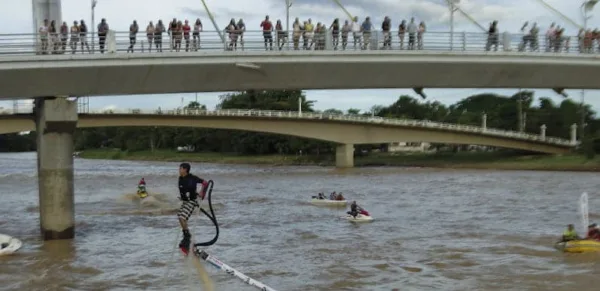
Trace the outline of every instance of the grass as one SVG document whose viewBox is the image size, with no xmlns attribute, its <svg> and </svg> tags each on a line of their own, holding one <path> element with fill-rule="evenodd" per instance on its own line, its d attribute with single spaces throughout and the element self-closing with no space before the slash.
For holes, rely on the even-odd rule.
<svg viewBox="0 0 600 291">
<path fill-rule="evenodd" d="M 600 157 L 588 161 L 583 155 L 526 155 L 502 151 L 498 152 L 470 152 L 448 153 L 376 153 L 365 156 L 355 156 L 355 167 L 379 166 L 422 167 L 468 169 L 534 170 L 561 171 L 600 171 Z M 274 155 L 243 155 L 232 153 L 182 153 L 166 150 L 129 152 L 110 149 L 84 150 L 80 155 L 81 158 L 94 159 L 135 160 L 139 161 L 192 162 L 218 163 L 225 164 L 249 164 L 278 166 L 283 165 L 308 165 L 331 166 L 335 164 L 334 157 L 330 155 L 314 156 Z"/>
</svg>

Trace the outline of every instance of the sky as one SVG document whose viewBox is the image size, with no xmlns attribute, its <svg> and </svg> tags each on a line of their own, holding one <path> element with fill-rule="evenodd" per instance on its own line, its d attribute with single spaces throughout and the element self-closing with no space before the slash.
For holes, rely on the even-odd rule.
<svg viewBox="0 0 600 291">
<path fill-rule="evenodd" d="M 98 0 L 95 13 L 96 24 L 100 18 L 106 18 L 112 30 L 127 31 L 132 20 L 136 19 L 142 31 L 149 21 L 161 19 L 167 23 L 173 18 L 193 20 L 199 18 L 203 21 L 205 30 L 213 28 L 200 0 L 179 0 L 175 1 L 153 0 Z M 537 22 L 543 32 L 553 22 L 565 27 L 567 34 L 574 35 L 578 32 L 576 27 L 539 3 L 539 0 L 461 0 L 459 6 L 484 27 L 494 20 L 498 20 L 500 31 L 518 32 L 524 21 Z M 379 26 L 385 15 L 392 18 L 392 27 L 397 27 L 401 19 L 415 18 L 426 23 L 429 31 L 449 31 L 450 13 L 445 0 L 339 0 L 350 13 L 360 17 L 370 16 L 375 25 Z M 308 100 L 314 100 L 316 110 L 335 108 L 345 110 L 355 107 L 367 112 L 373 105 L 387 105 L 392 103 L 401 95 L 417 96 L 412 90 L 400 89 L 370 90 L 309 90 L 305 91 Z M 259 24 L 267 13 L 272 20 L 280 19 L 285 23 L 285 0 L 205 0 L 221 30 L 233 18 L 243 18 L 249 30 L 259 28 Z M 213 110 L 219 101 L 218 96 L 227 92 L 211 93 L 91 97 L 89 103 L 91 111 L 112 108 L 126 109 L 131 108 L 152 109 L 160 107 L 164 109 L 177 107 L 195 100 Z M 0 0 L 0 6 L 11 9 L 0 9 L 0 34 L 21 33 L 32 33 L 34 29 L 32 17 L 32 0 Z M 294 0 L 290 12 L 291 22 L 296 17 L 303 19 L 312 18 L 314 22 L 320 21 L 329 24 L 333 18 L 347 19 L 346 14 L 331 0 Z M 513 96 L 519 89 L 467 89 L 424 89 L 429 101 L 437 101 L 449 105 L 471 95 L 487 92 Z M 74 20 L 82 19 L 91 25 L 91 0 L 62 0 L 62 18 L 70 24 Z M 579 3 L 584 1 L 544 0 L 549 4 L 575 22 L 582 24 L 583 19 Z M 479 28 L 457 12 L 454 17 L 455 31 L 480 32 Z M 596 111 L 600 111 L 600 91 L 588 89 L 585 93 L 586 100 Z M 550 90 L 536 90 L 536 97 L 549 97 L 559 103 L 562 98 Z M 600 16 L 591 18 L 588 22 L 588 27 L 600 27 Z M 568 90 L 567 95 L 580 101 L 580 90 Z M 0 102 L 0 107 L 12 108 L 12 101 Z M 19 102 L 24 107 L 29 102 Z"/>
</svg>

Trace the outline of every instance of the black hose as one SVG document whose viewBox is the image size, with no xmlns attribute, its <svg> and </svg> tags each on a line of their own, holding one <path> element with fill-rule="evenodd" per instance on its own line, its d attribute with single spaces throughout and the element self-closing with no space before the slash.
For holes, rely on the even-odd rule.
<svg viewBox="0 0 600 291">
<path fill-rule="evenodd" d="M 207 186 L 207 194 L 206 192 L 209 207 L 210 211 L 210 214 L 204 210 L 205 209 L 200 208 L 200 211 L 210 219 L 213 223 L 215 227 L 216 231 L 216 233 L 213 239 L 209 241 L 205 242 L 195 243 L 194 245 L 195 247 L 204 246 L 210 246 L 216 243 L 218 239 L 219 235 L 219 226 L 213 209 L 212 202 L 212 192 L 214 184 L 213 180 L 209 180 Z"/>
</svg>

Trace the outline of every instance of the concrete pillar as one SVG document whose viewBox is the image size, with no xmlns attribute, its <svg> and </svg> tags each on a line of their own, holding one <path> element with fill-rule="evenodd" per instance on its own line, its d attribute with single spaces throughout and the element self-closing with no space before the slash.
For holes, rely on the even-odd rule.
<svg viewBox="0 0 600 291">
<path fill-rule="evenodd" d="M 116 53 L 117 49 L 116 44 L 116 33 L 114 30 L 110 30 L 107 32 L 106 39 L 106 47 L 107 53 Z"/>
<path fill-rule="evenodd" d="M 341 168 L 350 168 L 354 167 L 354 145 L 352 144 L 343 144 L 341 145 L 337 145 L 336 150 L 336 167 Z"/>
<path fill-rule="evenodd" d="M 542 139 L 545 139 L 546 137 L 546 128 L 547 128 L 545 124 L 543 124 L 540 128 L 540 135 Z"/>
<path fill-rule="evenodd" d="M 77 122 L 77 102 L 68 100 L 64 98 L 40 98 L 35 101 L 34 115 L 35 114 L 37 137 L 39 201 L 40 221 L 41 234 L 44 240 L 69 239 L 74 238 L 74 189 L 73 178 L 74 174 L 73 165 L 73 136 Z"/>
<path fill-rule="evenodd" d="M 334 46 L 333 45 L 333 39 L 332 32 L 328 30 L 325 33 L 325 50 L 329 50 L 327 51 L 333 50 Z"/>
<path fill-rule="evenodd" d="M 577 124 L 575 123 L 571 125 L 571 131 L 570 135 L 571 143 L 574 144 L 577 142 Z"/>
<path fill-rule="evenodd" d="M 485 130 L 487 129 L 487 114 L 484 113 L 482 117 L 482 129 Z"/>
<path fill-rule="evenodd" d="M 61 0 L 32 0 L 32 11 L 33 29 L 33 33 L 37 33 L 39 28 L 43 23 L 44 19 L 48 19 L 49 24 L 53 19 L 56 25 L 57 31 L 62 24 Z M 72 24 L 68 23 L 70 25 Z"/>
</svg>

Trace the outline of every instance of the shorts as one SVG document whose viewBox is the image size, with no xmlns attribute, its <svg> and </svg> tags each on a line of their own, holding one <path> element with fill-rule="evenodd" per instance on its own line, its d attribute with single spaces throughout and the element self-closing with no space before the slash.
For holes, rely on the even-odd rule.
<svg viewBox="0 0 600 291">
<path fill-rule="evenodd" d="M 199 205 L 196 200 L 192 200 L 190 201 L 183 201 L 181 206 L 178 212 L 178 217 L 187 220 L 185 221 L 189 220 L 195 209 L 197 206 L 199 209 Z"/>
</svg>

